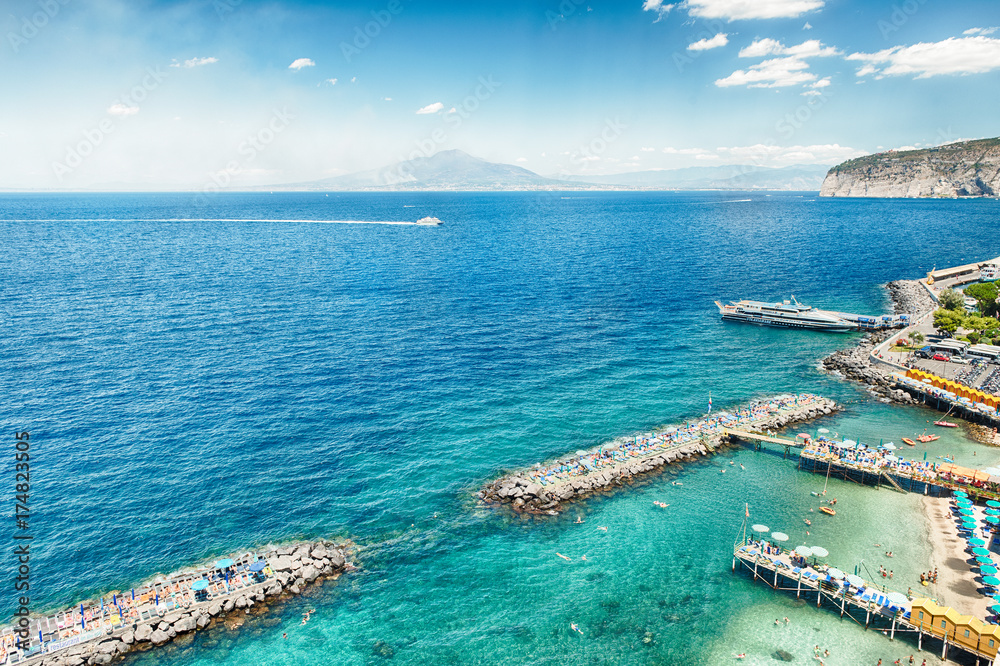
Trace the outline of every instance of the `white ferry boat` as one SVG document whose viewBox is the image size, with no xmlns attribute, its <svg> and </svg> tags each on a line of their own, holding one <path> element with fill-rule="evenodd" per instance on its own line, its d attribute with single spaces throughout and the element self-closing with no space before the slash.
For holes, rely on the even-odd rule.
<svg viewBox="0 0 1000 666">
<path fill-rule="evenodd" d="M 1000 279 L 1000 266 L 993 264 L 987 264 L 980 266 L 981 280 L 984 281 L 995 281 Z"/>
<path fill-rule="evenodd" d="M 797 328 L 842 332 L 856 330 L 857 324 L 839 317 L 836 313 L 820 310 L 798 303 L 793 296 L 791 301 L 786 300 L 780 303 L 769 303 L 747 300 L 736 301 L 724 306 L 716 300 L 722 319 L 776 327 Z"/>
</svg>

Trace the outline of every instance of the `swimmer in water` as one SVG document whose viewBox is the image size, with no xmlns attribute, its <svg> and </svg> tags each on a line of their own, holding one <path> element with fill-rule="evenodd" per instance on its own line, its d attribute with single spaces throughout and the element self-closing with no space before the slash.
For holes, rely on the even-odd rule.
<svg viewBox="0 0 1000 666">
<path fill-rule="evenodd" d="M 581 631 L 576 623 L 571 623 L 571 626 L 570 624 L 572 630 L 577 632 L 583 636 L 583 632 Z"/>
<path fill-rule="evenodd" d="M 576 522 L 575 520 L 575 524 L 580 524 L 584 523 L 584 521 L 581 516 L 580 518 L 578 515 Z"/>
<path fill-rule="evenodd" d="M 556 555 L 563 559 L 567 561 L 571 561 L 571 558 L 568 557 L 562 554 L 557 552 Z"/>
<path fill-rule="evenodd" d="M 741 469 L 745 471 L 746 470 L 745 466 L 741 463 L 740 465 Z"/>
<path fill-rule="evenodd" d="M 606 532 L 608 528 L 605 526 L 601 526 L 596 529 Z"/>
</svg>

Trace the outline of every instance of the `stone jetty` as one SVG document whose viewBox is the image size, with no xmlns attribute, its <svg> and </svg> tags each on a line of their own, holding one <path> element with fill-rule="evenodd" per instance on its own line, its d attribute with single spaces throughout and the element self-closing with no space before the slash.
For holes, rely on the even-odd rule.
<svg viewBox="0 0 1000 666">
<path fill-rule="evenodd" d="M 884 400 L 901 403 L 911 403 L 915 400 L 905 391 L 898 389 L 891 370 L 882 365 L 872 363 L 872 351 L 897 332 L 887 331 L 873 331 L 865 334 L 855 346 L 836 351 L 822 360 L 821 364 L 824 369 L 843 378 L 860 383 L 866 386 L 871 394 Z M 927 290 L 916 280 L 896 280 L 885 285 L 895 314 L 910 313 L 916 319 L 935 308 L 935 303 Z"/>
<path fill-rule="evenodd" d="M 19 651 L 21 659 L 18 663 L 36 666 L 87 666 L 110 663 L 131 652 L 151 649 L 168 643 L 183 635 L 222 624 L 236 623 L 234 617 L 249 614 L 254 606 L 266 605 L 284 596 L 297 595 L 309 586 L 325 578 L 335 578 L 354 567 L 347 560 L 349 552 L 345 547 L 325 540 L 271 547 L 260 553 L 251 553 L 229 560 L 226 567 L 208 565 L 175 573 L 140 588 L 138 596 L 119 593 L 116 606 L 107 598 L 99 608 L 93 603 L 42 618 L 32 618 L 32 640 L 30 650 Z M 40 630 L 46 639 L 40 646 L 34 641 Z M 6 627 L 0 636 L 11 637 L 13 627 Z M 195 591 L 192 586 L 201 587 L 207 585 L 207 589 Z"/>
<path fill-rule="evenodd" d="M 486 503 L 496 505 L 508 504 L 517 512 L 558 516 L 564 503 L 624 484 L 632 478 L 661 471 L 665 466 L 708 455 L 724 443 L 724 431 L 728 427 L 759 432 L 777 429 L 832 413 L 840 408 L 834 401 L 810 394 L 778 396 L 766 401 L 758 401 L 739 409 L 701 418 L 680 427 L 669 427 L 656 432 L 616 440 L 600 447 L 510 473 L 486 484 L 479 492 L 478 497 Z"/>
</svg>

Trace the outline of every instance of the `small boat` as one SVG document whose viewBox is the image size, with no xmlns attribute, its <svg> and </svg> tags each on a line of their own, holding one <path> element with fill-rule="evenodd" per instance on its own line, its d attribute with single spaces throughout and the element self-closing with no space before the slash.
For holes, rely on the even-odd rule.
<svg viewBox="0 0 1000 666">
<path fill-rule="evenodd" d="M 942 427 L 955 428 L 959 425 L 956 423 L 945 421 L 934 421 L 934 425 Z"/>
<path fill-rule="evenodd" d="M 927 442 L 934 441 L 941 438 L 937 435 L 922 435 L 918 437 L 919 441 L 923 442 Z"/>
<path fill-rule="evenodd" d="M 905 443 L 910 446 L 915 446 L 915 442 L 911 439 L 905 437 L 901 440 Z"/>
<path fill-rule="evenodd" d="M 824 506 L 819 508 L 819 511 L 831 516 L 836 515 L 836 514 L 835 510 L 829 507 Z"/>
</svg>

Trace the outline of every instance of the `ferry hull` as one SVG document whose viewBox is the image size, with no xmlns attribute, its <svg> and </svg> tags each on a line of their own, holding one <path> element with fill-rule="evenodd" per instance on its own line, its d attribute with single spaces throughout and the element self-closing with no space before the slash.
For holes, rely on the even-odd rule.
<svg viewBox="0 0 1000 666">
<path fill-rule="evenodd" d="M 848 324 L 830 324 L 814 323 L 802 321 L 787 321 L 749 315 L 738 315 L 727 313 L 722 313 L 722 320 L 733 321 L 757 325 L 786 328 L 793 328 L 834 332 L 850 332 L 855 328 Z"/>
</svg>

